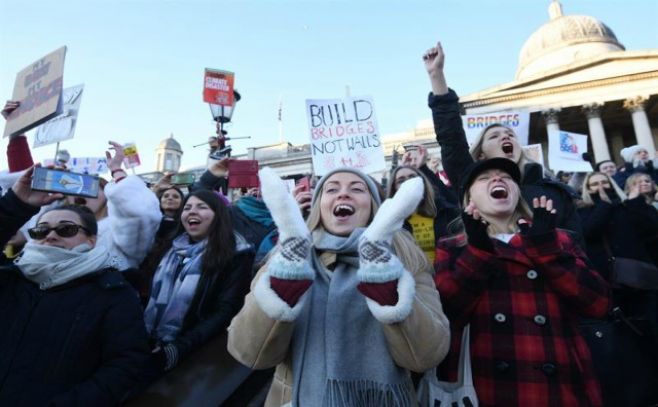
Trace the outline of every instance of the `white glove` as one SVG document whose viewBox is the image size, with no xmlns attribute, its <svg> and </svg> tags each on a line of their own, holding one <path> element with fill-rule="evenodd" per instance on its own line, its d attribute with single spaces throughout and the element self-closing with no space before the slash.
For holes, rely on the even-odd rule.
<svg viewBox="0 0 658 407">
<path fill-rule="evenodd" d="M 423 181 L 420 177 L 416 177 L 404 182 L 398 190 L 393 198 L 386 199 L 380 207 L 372 221 L 363 234 L 363 238 L 373 242 L 383 241 L 389 243 L 391 242 L 393 233 L 402 228 L 404 220 L 414 213 L 423 197 L 424 191 L 424 186 Z"/>
<path fill-rule="evenodd" d="M 287 187 L 278 175 L 270 167 L 265 167 L 259 171 L 259 175 L 262 197 L 271 214 L 274 221 L 278 228 L 279 236 L 279 240 L 283 242 L 290 238 L 300 237 L 306 239 L 310 238 L 310 233 L 305 223 L 298 205 L 293 196 L 287 191 Z"/>
</svg>

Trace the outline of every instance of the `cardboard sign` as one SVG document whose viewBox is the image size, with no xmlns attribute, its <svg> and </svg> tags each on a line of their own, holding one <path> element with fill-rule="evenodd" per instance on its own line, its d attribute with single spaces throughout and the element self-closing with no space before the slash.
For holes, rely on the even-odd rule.
<svg viewBox="0 0 658 407">
<path fill-rule="evenodd" d="M 67 166 L 71 171 L 79 173 L 95 175 L 105 173 L 108 171 L 107 163 L 107 159 L 104 157 L 73 157 L 67 164 Z"/>
<path fill-rule="evenodd" d="M 218 70 L 206 68 L 204 78 L 204 85 L 203 98 L 204 102 L 217 105 L 226 106 L 232 106 L 233 104 L 234 73 L 227 71 Z"/>
<path fill-rule="evenodd" d="M 522 146 L 522 149 L 527 157 L 532 160 L 544 166 L 545 166 L 543 152 L 543 148 L 541 144 L 534 144 L 530 145 Z"/>
<path fill-rule="evenodd" d="M 62 95 L 62 109 L 60 114 L 49 120 L 37 128 L 33 146 L 34 148 L 59 142 L 64 140 L 73 138 L 84 87 L 83 85 L 76 86 L 64 89 Z"/>
<path fill-rule="evenodd" d="M 12 99 L 20 102 L 20 106 L 10 114 L 7 118 L 3 137 L 23 133 L 45 122 L 58 114 L 58 108 L 61 108 L 61 97 L 63 85 L 63 75 L 66 47 L 63 47 L 38 60 L 18 73 L 16 79 Z"/>
<path fill-rule="evenodd" d="M 371 97 L 351 97 L 342 99 L 306 100 L 306 108 L 309 127 L 313 167 L 316 175 L 321 176 L 337 167 L 350 167 L 357 168 L 366 173 L 371 173 L 385 170 L 385 164 L 383 146 L 378 129 L 374 105 Z"/>
<path fill-rule="evenodd" d="M 257 160 L 230 160 L 228 164 L 228 188 L 243 188 L 258 187 L 259 185 L 258 173 L 259 165 Z"/>
<path fill-rule="evenodd" d="M 123 147 L 123 151 L 125 156 L 124 161 L 124 165 L 128 168 L 133 168 L 138 166 L 142 164 L 141 163 L 135 143 L 126 143 Z"/>
<path fill-rule="evenodd" d="M 590 162 L 583 159 L 582 154 L 587 152 L 587 135 L 567 132 L 563 131 L 552 131 L 548 133 L 549 151 L 549 165 L 552 171 L 583 172 L 589 172 L 593 170 Z"/>
<path fill-rule="evenodd" d="M 473 144 L 482 131 L 488 126 L 495 123 L 501 124 L 512 129 L 515 133 L 521 146 L 528 145 L 530 117 L 530 112 L 512 111 L 507 112 L 501 112 L 473 115 L 466 115 L 462 116 L 462 123 L 467 139 L 469 146 Z"/>
</svg>

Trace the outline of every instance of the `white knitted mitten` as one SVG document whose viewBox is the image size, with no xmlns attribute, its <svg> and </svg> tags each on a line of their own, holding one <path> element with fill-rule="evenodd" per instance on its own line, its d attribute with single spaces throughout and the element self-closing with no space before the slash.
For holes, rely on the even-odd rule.
<svg viewBox="0 0 658 407">
<path fill-rule="evenodd" d="M 265 167 L 259 171 L 259 176 L 263 200 L 270 211 L 273 219 L 278 228 L 280 246 L 280 250 L 275 254 L 270 262 L 268 269 L 271 275 L 278 278 L 296 280 L 313 278 L 314 274 L 308 263 L 311 248 L 310 233 L 305 223 L 298 205 L 293 197 L 287 190 L 286 186 L 277 174 L 269 168 Z"/>
<path fill-rule="evenodd" d="M 385 200 L 372 221 L 363 234 L 359 246 L 359 252 L 360 266 L 357 274 L 360 280 L 364 282 L 381 283 L 395 280 L 402 274 L 403 266 L 397 256 L 393 255 L 390 249 L 393 234 L 402 227 L 404 220 L 414 213 L 424 193 L 424 187 L 422 179 L 418 177 L 404 182 L 393 198 Z"/>
</svg>

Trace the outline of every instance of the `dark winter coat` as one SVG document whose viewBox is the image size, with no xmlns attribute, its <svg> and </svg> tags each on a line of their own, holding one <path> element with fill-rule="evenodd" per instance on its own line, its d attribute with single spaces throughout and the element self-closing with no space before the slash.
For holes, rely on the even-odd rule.
<svg viewBox="0 0 658 407">
<path fill-rule="evenodd" d="M 149 352 L 141 308 L 136 293 L 116 270 L 109 269 L 85 276 L 58 287 L 42 290 L 35 284 L 25 279 L 19 269 L 14 265 L 0 268 L 0 372 L 0 406 L 116 406 L 137 383 Z"/>
<path fill-rule="evenodd" d="M 431 109 L 437 141 L 441 145 L 442 164 L 451 183 L 456 187 L 460 186 L 461 178 L 465 171 L 474 161 L 470 154 L 465 133 L 462 126 L 458 97 L 454 91 L 450 90 L 447 94 L 438 96 L 430 93 L 428 103 Z M 548 198 L 553 200 L 553 206 L 557 211 L 557 226 L 573 232 L 578 242 L 583 243 L 580 220 L 576 211 L 571 192 L 562 184 L 543 176 L 542 167 L 538 164 L 532 163 L 527 165 L 522 170 L 522 181 L 520 185 L 521 192 L 525 200 L 531 204 L 533 198 L 544 195 Z"/>
<path fill-rule="evenodd" d="M 450 247 L 441 242 L 437 249 L 435 282 L 447 315 L 451 322 L 452 348 L 441 368 L 452 381 L 456 380 L 457 363 L 463 326 L 470 323 L 470 343 L 474 384 L 481 406 L 598 406 L 602 404 L 599 386 L 594 374 L 589 350 L 577 327 L 577 316 L 603 317 L 607 312 L 610 304 L 608 286 L 598 274 L 589 268 L 584 254 L 564 230 L 533 237 L 514 235 L 508 244 L 494 239 L 494 254 L 469 245 L 462 247 Z"/>
<path fill-rule="evenodd" d="M 601 200 L 595 195 L 595 205 L 579 208 L 578 212 L 581 218 L 588 256 L 599 272 L 604 278 L 609 279 L 609 260 L 610 256 L 631 258 L 648 262 L 653 262 L 647 243 L 650 239 L 658 234 L 658 211 L 652 206 L 646 203 L 643 196 L 621 202 L 608 203 Z M 605 245 L 606 240 L 611 254 L 607 252 Z"/>
</svg>

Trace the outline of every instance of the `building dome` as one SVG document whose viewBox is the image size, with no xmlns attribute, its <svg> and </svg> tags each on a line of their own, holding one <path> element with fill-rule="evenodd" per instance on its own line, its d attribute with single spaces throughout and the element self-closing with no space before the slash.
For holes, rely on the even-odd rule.
<svg viewBox="0 0 658 407">
<path fill-rule="evenodd" d="M 624 46 L 619 42 L 611 29 L 603 23 L 593 17 L 574 15 L 563 15 L 561 5 L 557 0 L 553 0 L 549 7 L 550 21 L 542 26 L 530 36 L 521 49 L 516 79 L 524 79 L 560 66 L 568 65 L 577 61 L 609 52 L 624 50 Z"/>
<path fill-rule="evenodd" d="M 171 133 L 169 138 L 163 139 L 160 143 L 158 147 L 158 150 L 162 149 L 173 150 L 182 153 L 182 149 L 180 145 L 173 137 L 173 133 Z"/>
</svg>

